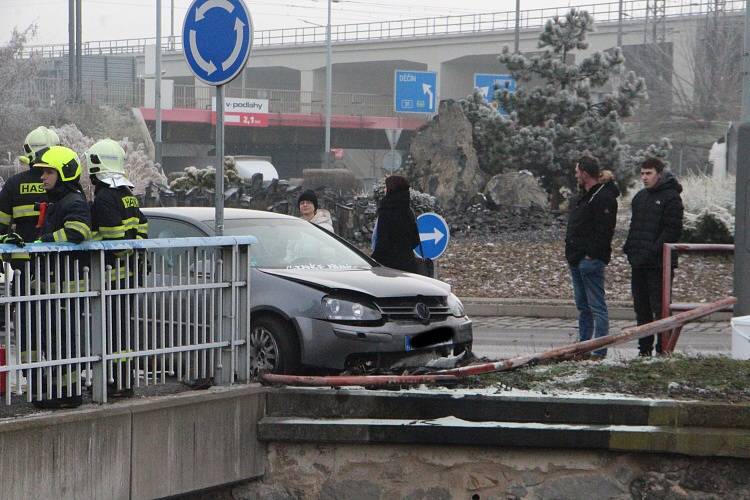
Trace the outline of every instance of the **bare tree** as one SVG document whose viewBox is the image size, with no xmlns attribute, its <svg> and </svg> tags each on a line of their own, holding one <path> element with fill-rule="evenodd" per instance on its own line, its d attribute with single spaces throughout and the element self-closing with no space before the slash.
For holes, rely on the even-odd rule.
<svg viewBox="0 0 750 500">
<path fill-rule="evenodd" d="M 21 54 L 24 46 L 30 38 L 35 36 L 37 26 L 33 25 L 22 31 L 14 30 L 8 43 L 0 47 L 0 151 L 18 151 L 26 129 L 30 129 L 33 124 L 29 123 L 29 114 L 25 102 L 25 94 L 30 82 L 34 79 L 38 71 L 38 61 L 33 58 L 22 58 Z"/>
</svg>

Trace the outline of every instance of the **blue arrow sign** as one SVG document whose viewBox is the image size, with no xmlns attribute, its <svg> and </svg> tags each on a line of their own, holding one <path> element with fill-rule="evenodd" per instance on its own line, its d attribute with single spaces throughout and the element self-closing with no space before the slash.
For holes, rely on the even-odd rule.
<svg viewBox="0 0 750 500">
<path fill-rule="evenodd" d="M 251 50 L 253 34 L 252 21 L 250 14 L 242 0 L 193 0 L 186 14 L 183 27 L 183 49 L 188 65 L 197 78 L 210 85 L 222 85 L 234 79 L 244 68 Z"/>
<path fill-rule="evenodd" d="M 428 71 L 395 70 L 394 93 L 394 107 L 395 111 L 405 113 L 409 112 L 416 113 L 434 113 L 436 109 L 437 97 L 437 72 Z"/>
<path fill-rule="evenodd" d="M 423 256 L 419 245 L 414 248 L 415 254 L 420 257 L 432 259 L 436 259 L 444 253 L 448 245 L 450 237 L 450 232 L 446 221 L 439 215 L 432 212 L 420 214 L 417 218 L 417 225 L 421 243 L 421 248 L 425 251 Z"/>
<path fill-rule="evenodd" d="M 513 93 L 516 89 L 516 81 L 511 75 L 497 74 L 478 74 L 474 74 L 474 87 L 479 89 L 486 101 L 487 100 L 492 100 L 496 86 L 499 90 L 506 89 Z"/>
</svg>

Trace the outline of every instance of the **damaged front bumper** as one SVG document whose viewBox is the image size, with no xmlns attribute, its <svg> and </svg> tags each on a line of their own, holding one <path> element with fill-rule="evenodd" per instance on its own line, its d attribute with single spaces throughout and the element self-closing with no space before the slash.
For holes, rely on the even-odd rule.
<svg viewBox="0 0 750 500">
<path fill-rule="evenodd" d="M 340 370 L 361 366 L 376 368 L 386 368 L 398 363 L 405 366 L 419 366 L 425 358 L 424 354 L 435 353 L 444 356 L 470 350 L 473 338 L 472 323 L 467 317 L 455 317 L 451 316 L 443 320 L 425 324 L 414 322 L 387 322 L 380 326 L 367 326 L 345 325 L 325 320 L 302 317 L 294 318 L 302 339 L 301 362 L 305 365 Z M 414 364 L 407 362 L 414 359 Z"/>
</svg>

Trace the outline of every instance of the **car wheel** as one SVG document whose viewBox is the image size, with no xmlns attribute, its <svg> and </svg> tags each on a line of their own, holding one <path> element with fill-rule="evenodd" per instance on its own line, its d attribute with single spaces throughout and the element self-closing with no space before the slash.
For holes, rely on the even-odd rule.
<svg viewBox="0 0 750 500">
<path fill-rule="evenodd" d="M 295 334 L 289 326 L 281 320 L 273 317 L 262 317 L 252 321 L 251 332 L 248 345 L 251 376 L 256 377 L 261 373 L 280 373 L 293 374 L 299 371 L 300 355 Z"/>
</svg>

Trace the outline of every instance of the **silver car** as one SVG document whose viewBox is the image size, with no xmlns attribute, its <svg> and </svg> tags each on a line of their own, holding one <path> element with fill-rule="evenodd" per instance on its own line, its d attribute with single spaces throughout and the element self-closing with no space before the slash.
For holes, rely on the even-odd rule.
<svg viewBox="0 0 750 500">
<path fill-rule="evenodd" d="M 472 325 L 460 301 L 444 282 L 381 266 L 344 240 L 306 221 L 293 217 L 269 212 L 239 209 L 225 209 L 225 235 L 254 235 L 259 242 L 251 250 L 251 365 L 254 372 L 298 373 L 303 366 L 336 371 L 358 368 L 383 368 L 424 358 L 423 354 L 456 355 L 472 349 Z M 214 236 L 214 207 L 171 207 L 143 209 L 149 220 L 149 238 Z"/>
</svg>

